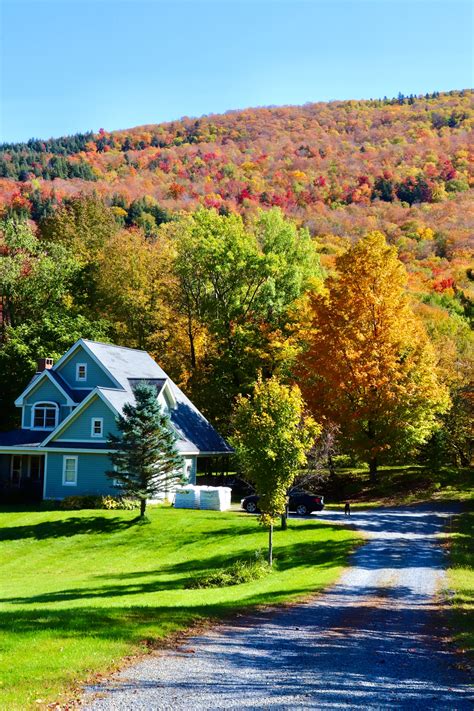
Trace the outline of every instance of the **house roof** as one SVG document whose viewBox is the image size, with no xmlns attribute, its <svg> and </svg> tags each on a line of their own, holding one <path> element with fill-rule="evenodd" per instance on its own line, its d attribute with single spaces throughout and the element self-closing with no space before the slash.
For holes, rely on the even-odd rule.
<svg viewBox="0 0 474 711">
<path fill-rule="evenodd" d="M 72 446 L 80 449 L 77 443 L 61 441 L 55 443 L 54 438 L 64 429 L 71 420 L 77 417 L 90 400 L 97 396 L 106 402 L 115 413 L 122 413 L 126 403 L 135 403 L 134 390 L 141 381 L 155 386 L 158 397 L 162 392 L 170 407 L 170 419 L 178 438 L 177 443 L 178 451 L 184 454 L 231 454 L 233 450 L 189 399 L 147 352 L 88 340 L 80 338 L 52 369 L 39 374 L 32 380 L 31 384 L 41 377 L 48 377 L 56 383 L 70 400 L 78 405 L 57 428 L 49 433 L 23 430 L 0 434 L 0 446 L 50 446 L 60 448 Z M 56 370 L 59 363 L 70 356 L 80 345 L 111 375 L 117 387 L 97 387 L 92 390 L 73 390 Z M 105 447 L 96 442 L 87 446 L 92 448 L 101 449 Z"/>
<path fill-rule="evenodd" d="M 87 346 L 101 362 L 123 386 L 125 392 L 111 388 L 99 388 L 117 412 L 122 412 L 123 406 L 128 402 L 134 403 L 133 388 L 140 382 L 144 381 L 155 385 L 159 393 L 167 383 L 176 402 L 170 413 L 170 419 L 182 443 L 178 442 L 178 448 L 182 451 L 200 453 L 233 453 L 232 449 L 175 383 L 169 378 L 164 370 L 144 351 L 84 340 Z"/>
<path fill-rule="evenodd" d="M 64 440 L 58 441 L 53 440 L 47 443 L 47 448 L 67 449 L 108 450 L 110 449 L 109 445 L 104 442 L 96 442 L 92 441 L 88 442 L 81 442 L 73 441 L 69 442 Z"/>
<path fill-rule="evenodd" d="M 0 447 L 4 447 L 39 446 L 43 440 L 45 435 L 44 431 L 22 430 L 14 430 L 12 431 L 0 432 Z"/>
<path fill-rule="evenodd" d="M 154 386 L 158 396 L 165 386 L 168 381 L 164 378 L 128 378 L 128 381 L 132 390 L 134 390 L 139 384 L 144 383 L 148 385 Z"/>
<path fill-rule="evenodd" d="M 81 389 L 73 390 L 67 383 L 61 375 L 56 371 L 52 369 L 48 371 L 50 375 L 60 386 L 64 391 L 74 402 L 78 403 L 82 401 L 89 393 L 91 389 Z"/>
<path fill-rule="evenodd" d="M 83 342 L 92 353 L 125 389 L 130 389 L 129 379 L 137 380 L 150 379 L 168 379 L 166 374 L 147 352 L 140 350 L 87 340 L 83 338 Z"/>
</svg>

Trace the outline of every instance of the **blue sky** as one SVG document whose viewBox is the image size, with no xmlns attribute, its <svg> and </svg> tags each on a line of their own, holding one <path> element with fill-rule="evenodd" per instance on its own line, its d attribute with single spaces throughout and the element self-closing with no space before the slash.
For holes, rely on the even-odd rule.
<svg viewBox="0 0 474 711">
<path fill-rule="evenodd" d="M 1 88 L 0 140 L 9 141 L 63 135 L 102 127 L 108 130 L 253 106 L 291 104 L 337 99 L 381 97 L 473 86 L 472 3 L 468 0 L 333 0 L 329 2 L 289 0 L 173 0 L 1 0 Z"/>
</svg>

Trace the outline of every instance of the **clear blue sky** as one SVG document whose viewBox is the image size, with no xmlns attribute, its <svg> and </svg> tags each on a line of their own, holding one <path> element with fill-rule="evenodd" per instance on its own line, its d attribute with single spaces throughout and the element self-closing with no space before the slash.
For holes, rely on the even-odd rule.
<svg viewBox="0 0 474 711">
<path fill-rule="evenodd" d="M 473 86 L 472 3 L 468 0 L 353 0 L 321 2 L 317 0 L 187 0 L 1 0 L 1 92 L 0 141 L 56 136 L 103 127 L 108 130 L 252 106 L 291 104 L 336 99 L 381 97 Z"/>
</svg>

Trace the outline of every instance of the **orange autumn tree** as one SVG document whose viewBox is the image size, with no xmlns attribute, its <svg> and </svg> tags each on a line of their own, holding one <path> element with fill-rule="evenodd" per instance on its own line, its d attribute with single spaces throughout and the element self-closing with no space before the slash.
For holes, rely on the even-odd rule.
<svg viewBox="0 0 474 711">
<path fill-rule="evenodd" d="M 386 456 L 410 452 L 427 440 L 437 425 L 437 415 L 449 408 L 448 392 L 438 379 L 434 351 L 423 326 L 410 307 L 406 291 L 407 275 L 394 247 L 388 246 L 382 233 L 371 232 L 336 259 L 336 273 L 326 281 L 327 292 L 313 298 L 313 328 L 308 349 L 302 358 L 302 388 L 308 404 L 316 420 L 337 423 L 345 443 L 368 464 L 372 481 L 376 480 L 378 463 Z"/>
</svg>

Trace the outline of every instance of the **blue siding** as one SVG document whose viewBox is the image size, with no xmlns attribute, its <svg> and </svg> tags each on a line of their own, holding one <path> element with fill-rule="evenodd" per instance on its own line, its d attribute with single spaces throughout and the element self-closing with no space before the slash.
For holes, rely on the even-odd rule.
<svg viewBox="0 0 474 711">
<path fill-rule="evenodd" d="M 45 401 L 50 401 L 55 402 L 61 405 L 66 405 L 66 399 L 57 386 L 46 378 L 24 398 L 24 403 L 28 405 L 32 405 L 35 403 Z"/>
<path fill-rule="evenodd" d="M 60 432 L 58 436 L 53 438 L 54 441 L 88 440 L 92 442 L 102 439 L 106 439 L 109 433 L 117 434 L 117 428 L 115 422 L 115 415 L 105 403 L 96 395 L 86 407 L 64 430 Z M 96 418 L 103 418 L 103 438 L 91 438 L 91 419 Z"/>
<path fill-rule="evenodd" d="M 63 458 L 68 455 L 61 453 L 53 453 L 49 452 L 47 456 L 45 498 L 50 499 L 61 499 L 68 496 L 92 494 L 108 494 L 117 495 L 118 491 L 111 480 L 106 476 L 105 472 L 112 469 L 112 464 L 107 454 L 92 454 L 82 453 L 78 454 L 77 486 L 63 486 L 62 482 L 63 472 Z"/>
<path fill-rule="evenodd" d="M 107 387 L 112 387 L 116 388 L 117 386 L 110 378 L 102 368 L 96 364 L 94 360 L 88 355 L 81 346 L 75 352 L 68 360 L 56 370 L 68 384 L 71 388 L 75 389 L 93 388 L 98 386 Z M 87 364 L 87 377 L 86 381 L 76 381 L 76 363 L 83 363 Z"/>
<path fill-rule="evenodd" d="M 32 405 L 27 405 L 23 407 L 22 420 L 22 428 L 27 429 L 31 427 L 32 423 L 31 419 L 32 417 Z M 71 411 L 71 407 L 66 405 L 60 405 L 59 410 L 59 417 L 58 424 L 62 422 L 69 415 Z M 46 432 L 45 436 L 49 433 Z"/>
<path fill-rule="evenodd" d="M 66 398 L 56 386 L 55 384 L 45 378 L 39 385 L 28 394 L 24 400 L 23 413 L 23 426 L 28 429 L 31 425 L 32 407 L 35 403 L 42 402 L 56 402 L 59 406 L 59 423 L 69 414 L 70 409 L 66 404 Z"/>
</svg>

